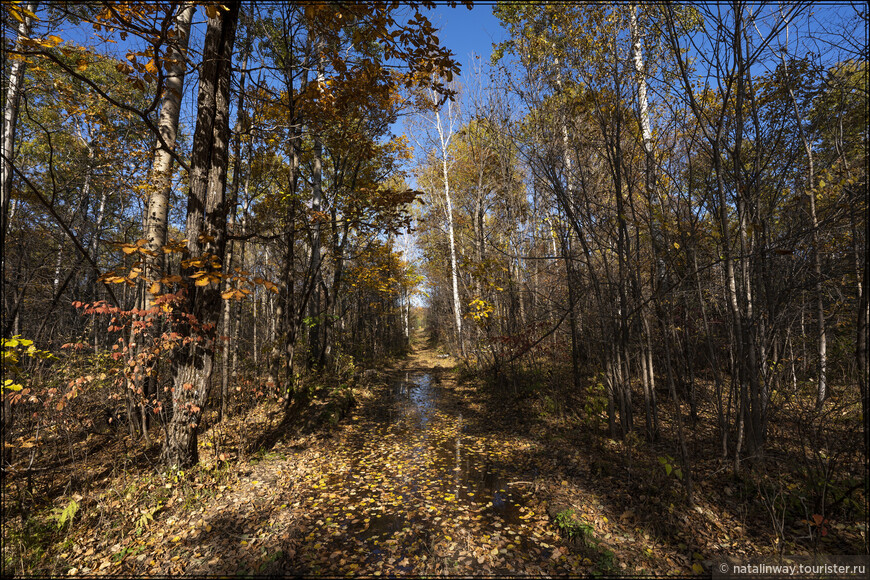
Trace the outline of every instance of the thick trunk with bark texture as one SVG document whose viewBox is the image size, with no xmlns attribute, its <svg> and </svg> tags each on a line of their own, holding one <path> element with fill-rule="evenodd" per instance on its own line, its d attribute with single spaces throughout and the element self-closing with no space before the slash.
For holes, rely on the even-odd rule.
<svg viewBox="0 0 870 580">
<path fill-rule="evenodd" d="M 207 398 L 214 358 L 217 325 L 220 314 L 220 287 L 217 281 L 197 287 L 195 281 L 219 272 L 226 244 L 226 219 L 225 186 L 228 162 L 229 106 L 232 52 L 240 6 L 240 2 L 231 2 L 213 18 L 209 19 L 204 46 L 198 101 L 198 112 L 191 159 L 191 175 L 187 212 L 187 229 L 189 258 L 185 272 L 190 283 L 187 289 L 186 313 L 193 316 L 179 327 L 192 341 L 176 350 L 173 368 L 173 415 L 168 427 L 162 458 L 164 465 L 186 467 L 198 462 L 197 437 L 199 424 Z"/>
</svg>

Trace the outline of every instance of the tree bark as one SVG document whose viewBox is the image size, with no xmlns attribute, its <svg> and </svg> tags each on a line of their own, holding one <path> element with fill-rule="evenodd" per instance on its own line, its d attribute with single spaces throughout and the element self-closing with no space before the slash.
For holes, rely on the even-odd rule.
<svg viewBox="0 0 870 580">
<path fill-rule="evenodd" d="M 440 112 L 436 110 L 436 125 L 440 142 L 443 186 L 447 212 L 451 270 L 453 307 L 457 344 L 460 355 L 465 357 L 462 329 L 461 305 L 458 287 L 458 269 L 456 257 L 455 236 L 453 220 L 452 202 L 450 192 L 450 182 L 448 172 L 448 163 L 447 159 L 449 143 L 451 135 L 449 133 L 452 128 L 452 106 L 451 101 L 447 100 L 448 117 L 451 122 L 451 126 L 446 132 L 441 120 Z M 433 91 L 433 103 L 436 98 Z"/>
<path fill-rule="evenodd" d="M 144 235 L 148 252 L 144 257 L 144 275 L 141 279 L 139 291 L 143 300 L 142 309 L 150 313 L 144 316 L 149 321 L 152 336 L 159 334 L 159 329 L 151 326 L 159 324 L 159 320 L 151 311 L 157 297 L 162 291 L 152 284 L 164 276 L 166 259 L 163 249 L 167 241 L 169 203 L 172 183 L 172 169 L 176 143 L 186 67 L 186 58 L 191 22 L 195 8 L 194 3 L 185 3 L 180 6 L 175 18 L 175 34 L 167 56 L 165 81 L 157 127 L 165 145 L 159 146 L 154 153 L 151 172 L 152 182 L 144 219 Z M 143 438 L 148 442 L 149 412 L 148 399 L 157 395 L 156 377 L 149 372 L 143 379 L 141 387 L 143 392 L 139 410 L 141 417 Z M 141 335 L 136 342 L 138 354 L 147 347 L 145 337 Z M 144 328 L 140 333 L 144 336 Z"/>
<path fill-rule="evenodd" d="M 322 221 L 320 216 L 323 201 L 322 178 L 323 146 L 319 135 L 314 131 L 313 140 L 312 203 L 311 207 L 313 223 L 311 242 L 310 270 L 312 279 L 312 290 L 308 305 L 308 315 L 311 320 L 309 327 L 309 349 L 308 366 L 313 369 L 321 366 L 322 334 L 323 321 L 321 317 L 321 297 L 320 286 L 322 278 L 321 259 L 321 245 Z M 314 43 L 317 61 L 317 91 L 320 96 L 324 88 L 324 50 L 322 38 L 318 38 Z"/>
<path fill-rule="evenodd" d="M 168 214 L 172 180 L 173 153 L 176 144 L 186 65 L 186 54 L 188 46 L 191 22 L 195 8 L 194 3 L 185 3 L 180 8 L 175 21 L 175 37 L 168 55 L 165 82 L 158 121 L 158 129 L 166 145 L 156 148 L 152 165 L 152 190 L 148 200 L 145 223 L 145 237 L 150 255 L 145 258 L 145 275 L 146 285 L 162 276 L 165 266 L 165 255 L 163 249 L 167 240 Z M 146 301 L 145 308 L 150 309 L 154 302 L 157 293 L 152 293 L 150 287 L 146 287 Z"/>
<path fill-rule="evenodd" d="M 868 400 L 868 373 L 870 369 L 868 365 L 868 332 L 870 332 L 870 303 L 868 303 L 868 287 L 870 287 L 870 277 L 868 273 L 867 254 L 865 248 L 865 259 L 863 275 L 863 281 L 858 302 L 856 353 L 856 359 L 858 375 L 859 389 L 861 396 L 865 451 L 865 458 L 870 457 L 870 428 L 868 424 L 870 420 L 870 400 Z"/>
<path fill-rule="evenodd" d="M 25 60 L 21 57 L 15 57 L 12 61 L 4 108 L 2 144 L 2 172 L 0 186 L 0 205 L 2 209 L 0 215 L 0 248 L 6 248 L 5 244 L 9 218 L 9 209 L 14 158 L 14 146 L 18 111 L 23 84 L 25 67 Z M 21 47 L 21 41 L 29 36 L 31 27 L 31 17 L 25 16 L 19 24 L 15 47 L 18 51 Z M 37 2 L 29 2 L 26 9 L 32 13 L 37 9 Z"/>
<path fill-rule="evenodd" d="M 789 95 L 795 116 L 795 122 L 807 156 L 807 183 L 805 187 L 805 193 L 807 200 L 807 207 L 811 225 L 812 265 L 815 282 L 818 341 L 818 363 L 817 406 L 821 406 L 827 397 L 827 341 L 819 242 L 819 227 L 816 210 L 815 199 L 814 160 L 812 148 L 801 121 L 800 111 L 793 89 L 789 87 Z M 786 64 L 784 53 L 781 57 L 784 68 Z"/>
<path fill-rule="evenodd" d="M 198 112 L 191 159 L 191 170 L 186 229 L 189 255 L 184 271 L 190 283 L 219 273 L 225 249 L 227 205 L 225 199 L 225 188 L 228 162 L 229 106 L 232 52 L 241 2 L 235 1 L 226 3 L 226 10 L 220 9 L 214 18 L 209 18 L 205 39 L 198 97 Z M 198 463 L 198 428 L 207 399 L 214 358 L 217 325 L 220 314 L 220 285 L 214 282 L 198 286 L 194 283 L 188 285 L 185 310 L 188 317 L 178 328 L 191 341 L 177 349 L 173 362 L 173 412 L 163 450 L 162 461 L 167 466 L 186 467 Z"/>
<path fill-rule="evenodd" d="M 246 75 L 244 71 L 247 67 L 251 39 L 249 34 L 245 44 L 241 67 L 242 75 L 239 85 L 239 92 L 236 111 L 237 116 L 234 134 L 234 148 L 235 157 L 233 167 L 233 179 L 228 211 L 229 221 L 228 227 L 232 234 L 236 234 L 236 209 L 240 187 L 241 157 L 242 157 L 241 134 L 245 129 L 242 123 L 245 99 L 245 85 Z M 221 402 L 219 420 L 223 420 L 226 414 L 226 409 L 228 394 L 229 372 L 229 357 L 235 343 L 231 329 L 231 314 L 232 306 L 237 301 L 233 298 L 223 301 L 221 356 Z M 227 244 L 224 273 L 228 276 L 224 279 L 223 289 L 226 293 L 232 287 L 230 275 L 234 265 L 234 252 L 236 244 L 236 240 L 229 240 Z"/>
</svg>

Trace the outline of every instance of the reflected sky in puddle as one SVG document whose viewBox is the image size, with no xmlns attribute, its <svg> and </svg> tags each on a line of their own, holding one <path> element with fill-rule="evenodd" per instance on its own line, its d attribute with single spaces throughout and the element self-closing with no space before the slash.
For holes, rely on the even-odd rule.
<svg viewBox="0 0 870 580">
<path fill-rule="evenodd" d="M 397 411 L 389 420 L 408 439 L 411 463 L 424 466 L 423 485 L 430 485 L 436 481 L 440 483 L 449 501 L 457 501 L 476 507 L 484 505 L 493 513 L 501 517 L 506 523 L 515 524 L 520 522 L 522 497 L 509 489 L 507 480 L 497 475 L 490 464 L 490 444 L 465 435 L 466 425 L 461 413 L 453 415 L 443 413 L 438 410 L 438 387 L 428 373 L 406 373 L 405 378 L 393 381 L 391 392 Z M 419 489 L 420 483 L 410 473 L 405 479 L 410 489 Z"/>
<path fill-rule="evenodd" d="M 447 394 L 437 378 L 427 373 L 405 373 L 389 384 L 385 394 L 388 411 L 371 416 L 341 445 L 341 455 L 333 459 L 334 471 L 313 486 L 316 491 L 309 506 L 315 524 L 324 526 L 331 545 L 360 554 L 359 561 L 367 570 L 385 566 L 397 573 L 411 573 L 435 554 L 468 554 L 469 541 L 481 546 L 473 560 L 491 561 L 490 551 L 503 562 L 519 565 L 522 558 L 547 557 L 550 546 L 543 541 L 539 527 L 541 515 L 529 508 L 530 498 L 508 484 L 506 477 L 529 480 L 510 442 L 499 442 L 495 437 L 475 434 L 459 411 L 447 411 Z M 312 558 L 328 549 L 315 543 L 312 535 Z M 510 569 L 493 564 L 491 572 L 510 573 Z"/>
</svg>

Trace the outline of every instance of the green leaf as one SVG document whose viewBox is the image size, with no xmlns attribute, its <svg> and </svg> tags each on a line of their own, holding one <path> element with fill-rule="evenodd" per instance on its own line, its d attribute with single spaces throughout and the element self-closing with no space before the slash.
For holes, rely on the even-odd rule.
<svg viewBox="0 0 870 580">
<path fill-rule="evenodd" d="M 665 466 L 666 473 L 668 476 L 670 475 L 673 468 L 672 467 L 669 463 L 666 463 Z"/>
<path fill-rule="evenodd" d="M 79 510 L 79 505 L 75 499 L 71 499 L 68 505 L 62 510 L 59 508 L 55 508 L 54 513 L 47 517 L 50 519 L 56 521 L 57 527 L 59 529 L 63 527 L 67 522 L 71 522 Z"/>
</svg>

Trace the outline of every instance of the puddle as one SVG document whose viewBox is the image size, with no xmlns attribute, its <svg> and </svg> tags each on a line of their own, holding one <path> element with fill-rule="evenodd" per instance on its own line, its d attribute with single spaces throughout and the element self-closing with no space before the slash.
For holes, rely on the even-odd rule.
<svg viewBox="0 0 870 580">
<path fill-rule="evenodd" d="M 372 516 L 367 526 L 357 534 L 357 538 L 364 540 L 368 540 L 377 537 L 385 539 L 397 532 L 401 530 L 405 527 L 405 519 L 399 515 L 389 514 L 383 514 Z"/>
<path fill-rule="evenodd" d="M 526 554 L 545 554 L 549 547 L 539 534 L 532 535 L 532 517 L 536 515 L 527 506 L 531 498 L 523 493 L 527 488 L 510 486 L 507 477 L 525 480 L 531 477 L 514 464 L 508 444 L 499 444 L 491 436 L 475 435 L 460 412 L 445 411 L 445 391 L 429 373 L 406 373 L 393 381 L 388 388 L 389 410 L 345 443 L 330 475 L 317 482 L 310 506 L 324 515 L 321 521 L 331 527 L 329 544 L 342 551 L 352 545 L 367 563 L 409 573 L 427 566 L 434 554 L 459 553 L 472 541 L 487 544 L 485 554 L 496 554 L 506 562 Z M 510 572 L 493 566 L 492 571 Z M 478 553 L 473 562 L 483 558 Z"/>
<path fill-rule="evenodd" d="M 390 419 L 406 437 L 414 439 L 414 428 L 419 430 L 417 444 L 409 447 L 413 455 L 412 462 L 426 467 L 423 476 L 427 483 L 439 480 L 450 501 L 458 501 L 474 508 L 482 507 L 497 515 L 507 524 L 519 524 L 523 499 L 521 495 L 511 490 L 507 480 L 496 475 L 489 459 L 490 451 L 487 445 L 481 446 L 477 439 L 463 435 L 467 426 L 461 413 L 453 416 L 438 411 L 438 388 L 428 373 L 406 373 L 405 377 L 395 381 L 391 387 L 391 394 L 398 413 Z M 430 428 L 439 419 L 450 426 L 451 436 Z M 420 487 L 412 482 L 412 488 Z"/>
</svg>

